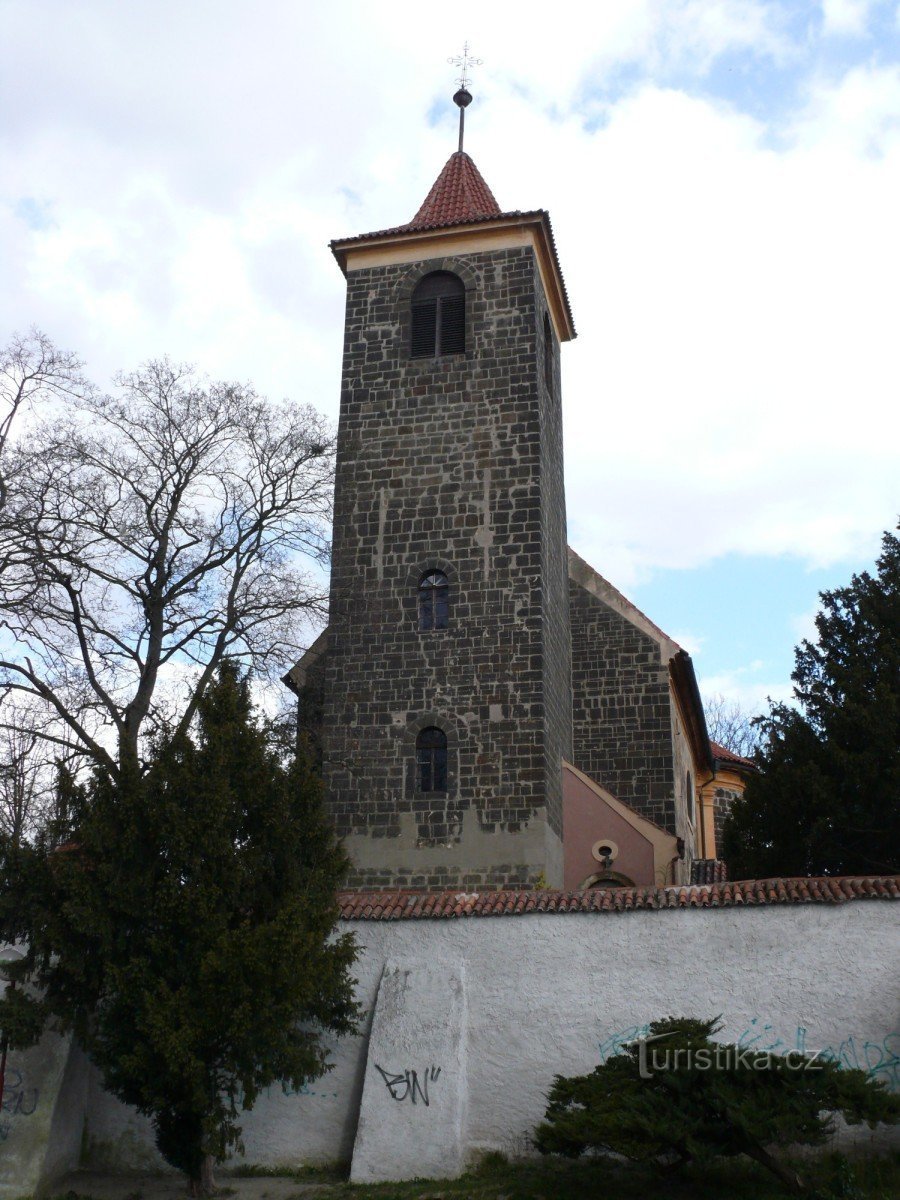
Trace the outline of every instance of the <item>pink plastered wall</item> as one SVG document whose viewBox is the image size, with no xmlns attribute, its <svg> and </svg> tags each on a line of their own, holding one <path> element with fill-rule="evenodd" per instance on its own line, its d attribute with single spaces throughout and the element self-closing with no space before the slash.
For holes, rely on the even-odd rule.
<svg viewBox="0 0 900 1200">
<path fill-rule="evenodd" d="M 601 864 L 591 856 L 592 847 L 599 839 L 609 839 L 618 846 L 618 855 L 609 867 L 612 872 L 626 876 L 637 886 L 655 886 L 653 845 L 571 769 L 563 767 L 564 840 L 564 888 L 574 891 L 590 876 L 603 870 Z"/>
</svg>

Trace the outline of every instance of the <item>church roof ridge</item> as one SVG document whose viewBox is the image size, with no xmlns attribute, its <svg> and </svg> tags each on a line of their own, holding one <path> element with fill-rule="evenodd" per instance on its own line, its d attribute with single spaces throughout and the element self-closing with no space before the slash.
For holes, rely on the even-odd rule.
<svg viewBox="0 0 900 1200">
<path fill-rule="evenodd" d="M 676 652 L 683 652 L 683 648 L 632 601 L 570 546 L 567 546 L 568 555 L 573 559 L 604 585 L 612 594 L 646 623 L 656 634 L 674 647 Z"/>
</svg>

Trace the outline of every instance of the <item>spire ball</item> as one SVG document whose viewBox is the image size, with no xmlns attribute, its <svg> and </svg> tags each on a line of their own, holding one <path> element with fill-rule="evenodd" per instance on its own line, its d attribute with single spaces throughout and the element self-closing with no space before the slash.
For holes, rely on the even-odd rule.
<svg viewBox="0 0 900 1200">
<path fill-rule="evenodd" d="M 466 108 L 471 103 L 473 98 L 470 92 L 464 86 L 454 94 L 453 99 L 454 103 L 461 109 Z"/>
</svg>

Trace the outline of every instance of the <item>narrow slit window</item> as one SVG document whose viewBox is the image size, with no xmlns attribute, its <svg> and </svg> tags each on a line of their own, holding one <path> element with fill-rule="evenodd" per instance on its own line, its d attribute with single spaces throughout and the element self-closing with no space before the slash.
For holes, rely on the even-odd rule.
<svg viewBox="0 0 900 1200">
<path fill-rule="evenodd" d="M 424 575 L 419 585 L 419 630 L 444 629 L 448 627 L 449 615 L 449 583 L 446 575 L 440 571 L 431 571 Z"/>
<path fill-rule="evenodd" d="M 417 790 L 423 792 L 447 792 L 447 767 L 448 755 L 446 734 L 438 727 L 427 727 L 418 734 L 416 745 Z"/>
<path fill-rule="evenodd" d="M 465 351 L 465 288 L 461 280 L 451 272 L 437 271 L 423 277 L 413 293 L 411 304 L 411 357 L 438 357 Z"/>
<path fill-rule="evenodd" d="M 544 379 L 547 390 L 552 396 L 553 390 L 554 364 L 554 342 L 552 325 L 548 315 L 545 311 L 543 324 L 544 332 Z"/>
</svg>

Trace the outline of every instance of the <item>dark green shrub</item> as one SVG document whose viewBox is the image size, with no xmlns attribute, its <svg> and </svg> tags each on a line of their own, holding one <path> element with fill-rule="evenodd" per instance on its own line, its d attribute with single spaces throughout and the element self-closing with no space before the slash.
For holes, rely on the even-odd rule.
<svg viewBox="0 0 900 1200">
<path fill-rule="evenodd" d="M 544 1122 L 538 1127 L 534 1141 L 541 1152 L 577 1156 L 589 1149 L 666 1167 L 744 1154 L 769 1169 L 792 1191 L 805 1191 L 803 1181 L 771 1151 L 793 1145 L 819 1146 L 831 1135 L 836 1113 L 852 1124 L 895 1123 L 900 1117 L 900 1099 L 859 1070 L 850 1070 L 797 1053 L 783 1056 L 716 1042 L 717 1020 L 670 1018 L 650 1024 L 648 1037 L 633 1043 L 586 1076 L 554 1078 Z"/>
</svg>

